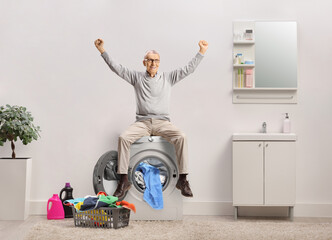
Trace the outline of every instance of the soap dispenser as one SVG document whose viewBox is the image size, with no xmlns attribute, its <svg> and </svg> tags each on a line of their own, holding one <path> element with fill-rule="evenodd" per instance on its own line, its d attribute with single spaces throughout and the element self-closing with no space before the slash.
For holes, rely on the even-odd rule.
<svg viewBox="0 0 332 240">
<path fill-rule="evenodd" d="M 283 133 L 290 133 L 291 128 L 290 124 L 290 120 L 287 112 L 286 114 L 283 125 Z"/>
</svg>

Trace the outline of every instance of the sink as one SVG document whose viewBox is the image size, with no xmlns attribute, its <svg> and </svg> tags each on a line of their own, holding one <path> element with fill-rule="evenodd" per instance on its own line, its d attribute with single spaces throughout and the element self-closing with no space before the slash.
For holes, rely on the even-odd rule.
<svg viewBox="0 0 332 240">
<path fill-rule="evenodd" d="M 296 141 L 297 139 L 297 135 L 294 133 L 234 133 L 233 136 L 233 141 L 262 141 L 266 140 L 275 141 Z"/>
</svg>

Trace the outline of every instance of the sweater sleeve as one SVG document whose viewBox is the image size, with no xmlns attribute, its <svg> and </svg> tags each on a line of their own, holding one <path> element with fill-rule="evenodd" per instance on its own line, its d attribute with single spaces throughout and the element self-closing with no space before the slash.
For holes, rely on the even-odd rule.
<svg viewBox="0 0 332 240">
<path fill-rule="evenodd" d="M 126 81 L 132 85 L 135 85 L 135 83 L 137 79 L 137 72 L 129 69 L 125 67 L 120 64 L 118 64 L 108 55 L 106 51 L 105 52 L 101 54 L 106 63 L 110 68 L 113 72 Z"/>
<path fill-rule="evenodd" d="M 168 73 L 169 80 L 171 83 L 171 85 L 173 85 L 177 83 L 195 71 L 195 70 L 201 61 L 203 59 L 204 55 L 198 52 L 194 58 L 185 66 L 181 68 L 175 70 Z"/>
</svg>

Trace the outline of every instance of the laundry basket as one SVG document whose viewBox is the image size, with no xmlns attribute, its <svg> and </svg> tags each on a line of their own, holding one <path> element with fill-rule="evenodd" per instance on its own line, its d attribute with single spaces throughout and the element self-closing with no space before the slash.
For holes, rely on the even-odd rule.
<svg viewBox="0 0 332 240">
<path fill-rule="evenodd" d="M 82 212 L 77 212 L 74 206 L 72 206 L 73 216 L 75 226 L 81 227 L 102 228 L 115 228 L 115 229 L 128 226 L 129 222 L 130 214 L 130 210 L 122 207 L 118 208 L 113 208 L 107 207 L 99 208 L 94 210 L 90 210 Z"/>
</svg>

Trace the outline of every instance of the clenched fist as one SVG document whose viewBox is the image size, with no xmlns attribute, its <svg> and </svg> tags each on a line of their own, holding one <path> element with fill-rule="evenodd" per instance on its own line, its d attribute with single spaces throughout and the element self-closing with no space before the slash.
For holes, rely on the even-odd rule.
<svg viewBox="0 0 332 240">
<path fill-rule="evenodd" d="M 100 51 L 101 55 L 104 51 L 105 53 L 104 46 L 104 41 L 103 40 L 99 38 L 100 39 L 95 40 L 94 45 L 95 43 L 96 48 Z"/>
<path fill-rule="evenodd" d="M 200 48 L 200 51 L 198 51 L 202 54 L 204 54 L 208 48 L 208 42 L 204 40 L 199 41 L 199 44 L 198 44 Z"/>
</svg>

